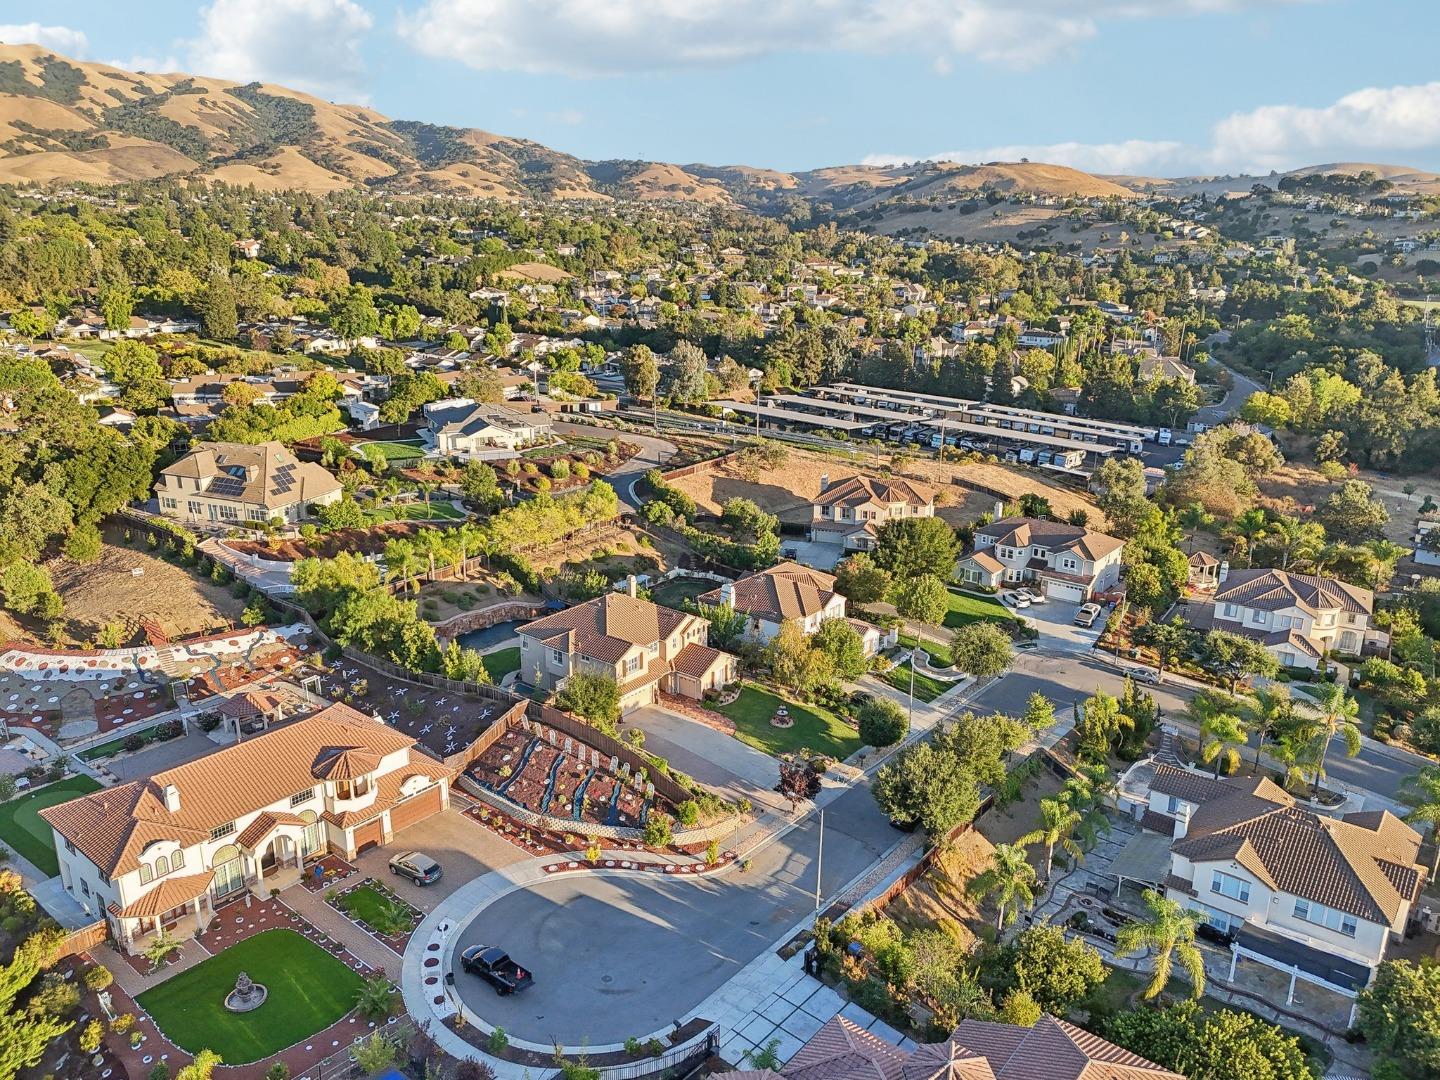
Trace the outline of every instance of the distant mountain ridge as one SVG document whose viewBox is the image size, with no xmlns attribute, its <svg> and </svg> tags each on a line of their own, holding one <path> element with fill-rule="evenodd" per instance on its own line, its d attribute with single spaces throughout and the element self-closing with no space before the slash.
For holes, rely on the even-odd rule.
<svg viewBox="0 0 1440 1080">
<path fill-rule="evenodd" d="M 178 176 L 274 189 L 322 192 L 354 188 L 400 193 L 426 192 L 507 199 L 678 200 L 780 213 L 799 200 L 846 212 L 942 199 L 963 201 L 986 191 L 1054 196 L 1134 198 L 1145 192 L 1221 187 L 1247 188 L 1254 178 L 1188 178 L 1176 181 L 1142 177 L 1098 176 L 1060 165 L 1028 162 L 971 165 L 925 161 L 893 167 L 849 165 L 792 173 L 753 167 L 613 160 L 587 161 L 535 142 L 474 129 L 391 119 L 368 107 L 331 103 L 288 88 L 178 73 L 138 73 L 103 64 L 68 59 L 38 45 L 0 45 L 0 183 L 71 181 L 104 184 Z M 1392 180 L 1397 188 L 1440 186 L 1440 175 L 1396 166 L 1331 165 L 1296 172 L 1372 169 Z"/>
</svg>

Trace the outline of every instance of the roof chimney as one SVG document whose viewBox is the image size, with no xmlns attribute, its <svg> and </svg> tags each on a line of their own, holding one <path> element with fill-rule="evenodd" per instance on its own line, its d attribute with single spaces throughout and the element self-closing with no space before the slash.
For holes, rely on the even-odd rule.
<svg viewBox="0 0 1440 1080">
<path fill-rule="evenodd" d="M 1228 577 L 1229 567 L 1228 561 L 1221 561 L 1219 565 L 1217 583 L 1224 583 Z"/>
<path fill-rule="evenodd" d="M 728 581 L 721 584 L 720 590 L 721 604 L 733 606 L 734 602 L 734 583 Z"/>
<path fill-rule="evenodd" d="M 626 591 L 629 596 L 633 598 L 638 596 L 638 583 L 636 575 L 630 573 L 626 580 Z"/>
<path fill-rule="evenodd" d="M 828 473 L 821 475 L 820 482 L 820 488 L 822 492 L 829 486 L 829 481 L 830 479 Z"/>
<path fill-rule="evenodd" d="M 171 784 L 164 787 L 164 798 L 167 811 L 171 813 L 177 813 L 180 809 L 180 793 L 175 785 Z"/>
</svg>

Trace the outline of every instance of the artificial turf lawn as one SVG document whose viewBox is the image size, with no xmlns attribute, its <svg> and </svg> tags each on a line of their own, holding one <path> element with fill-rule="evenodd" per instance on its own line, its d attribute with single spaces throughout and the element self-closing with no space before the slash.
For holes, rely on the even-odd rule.
<svg viewBox="0 0 1440 1080">
<path fill-rule="evenodd" d="M 817 706 L 798 704 L 747 683 L 734 702 L 715 708 L 736 724 L 736 738 L 769 754 L 776 756 L 804 748 L 842 761 L 863 745 L 857 733 L 829 711 Z M 781 705 L 785 705 L 794 724 L 788 728 L 776 728 L 769 723 Z"/>
<path fill-rule="evenodd" d="M 997 600 L 973 594 L 963 593 L 951 589 L 947 591 L 948 609 L 943 621 L 943 627 L 952 630 L 968 624 L 986 619 L 992 619 L 1008 622 L 1014 621 L 1015 615 Z"/>
<path fill-rule="evenodd" d="M 329 1026 L 350 1011 L 363 984 L 361 976 L 320 947 L 290 929 L 274 929 L 253 936 L 146 991 L 136 999 L 170 1040 L 191 1053 L 208 1048 L 219 1054 L 226 1065 L 243 1064 L 269 1057 Z M 269 991 L 266 1002 L 250 1013 L 236 1014 L 225 1009 L 224 1001 L 242 970 Z"/>
<path fill-rule="evenodd" d="M 376 933 L 385 934 L 391 932 L 383 913 L 393 902 L 372 886 L 366 885 L 354 889 L 340 897 L 340 903 L 347 914 L 363 923 Z"/>
<path fill-rule="evenodd" d="M 89 776 L 78 775 L 43 787 L 0 805 L 0 839 L 47 876 L 52 877 L 59 873 L 51 826 L 37 815 L 40 809 L 66 802 L 99 789 L 100 785 Z"/>
<path fill-rule="evenodd" d="M 484 654 L 483 659 L 486 670 L 493 682 L 499 683 L 503 676 L 511 672 L 520 670 L 521 647 L 516 646 Z"/>
</svg>

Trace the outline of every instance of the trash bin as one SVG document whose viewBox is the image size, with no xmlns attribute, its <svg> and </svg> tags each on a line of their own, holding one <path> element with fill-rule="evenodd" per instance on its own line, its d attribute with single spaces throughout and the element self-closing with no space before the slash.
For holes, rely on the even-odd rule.
<svg viewBox="0 0 1440 1080">
<path fill-rule="evenodd" d="M 803 967 L 806 974 L 812 976 L 817 976 L 819 969 L 819 955 L 818 948 L 812 945 L 805 952 L 803 956 Z"/>
</svg>

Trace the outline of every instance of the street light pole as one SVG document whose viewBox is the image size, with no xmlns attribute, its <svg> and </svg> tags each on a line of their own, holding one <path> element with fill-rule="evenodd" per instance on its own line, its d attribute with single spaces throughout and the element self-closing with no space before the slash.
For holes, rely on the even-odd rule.
<svg viewBox="0 0 1440 1080">
<path fill-rule="evenodd" d="M 912 649 L 909 662 L 910 666 L 909 695 L 907 719 L 907 739 L 913 731 L 913 709 L 915 689 L 916 659 L 918 645 Z"/>
<path fill-rule="evenodd" d="M 817 867 L 815 891 L 815 911 L 819 912 L 821 904 L 821 881 L 823 869 L 824 816 L 825 810 L 821 808 L 819 814 L 819 837 L 817 855 Z"/>
</svg>

